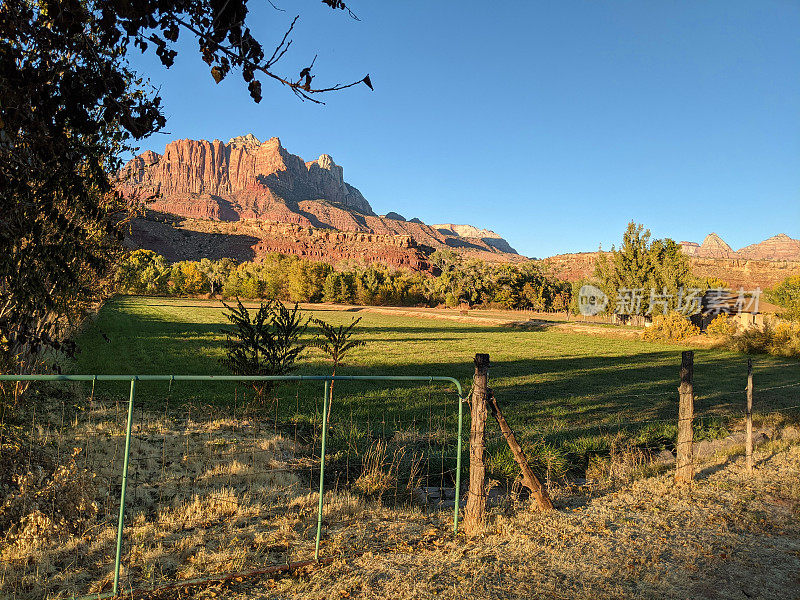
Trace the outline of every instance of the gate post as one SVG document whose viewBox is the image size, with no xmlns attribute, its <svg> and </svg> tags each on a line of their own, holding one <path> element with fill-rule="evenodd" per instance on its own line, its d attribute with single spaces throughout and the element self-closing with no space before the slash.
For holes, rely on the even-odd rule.
<svg viewBox="0 0 800 600">
<path fill-rule="evenodd" d="M 693 443 L 693 351 L 683 351 L 680 374 L 678 422 L 675 483 L 687 483 L 693 481 L 694 476 Z"/>
<path fill-rule="evenodd" d="M 137 376 L 132 376 L 130 383 L 130 389 L 126 433 L 121 490 L 120 495 L 120 504 L 116 548 L 113 585 L 113 595 L 116 596 L 119 590 L 119 583 L 121 564 L 125 509 L 125 500 L 127 483 L 129 459 L 135 391 Z"/>
<path fill-rule="evenodd" d="M 326 439 L 328 420 L 328 408 L 329 388 L 330 382 L 326 380 L 324 386 L 324 390 L 322 424 L 321 455 L 320 471 L 319 490 L 318 515 L 315 545 L 315 560 L 319 561 L 319 550 L 321 535 L 323 507 L 324 491 L 324 478 L 326 447 Z"/>
</svg>

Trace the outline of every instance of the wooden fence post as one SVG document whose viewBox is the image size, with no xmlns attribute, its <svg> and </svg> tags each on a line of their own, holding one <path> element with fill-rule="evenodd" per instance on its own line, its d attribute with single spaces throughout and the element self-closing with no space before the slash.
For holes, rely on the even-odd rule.
<svg viewBox="0 0 800 600">
<path fill-rule="evenodd" d="M 752 473 L 753 467 L 753 438 L 752 415 L 753 393 L 753 384 L 752 359 L 748 357 L 748 371 L 747 384 L 746 407 L 746 467 L 748 473 Z"/>
<path fill-rule="evenodd" d="M 517 441 L 515 435 L 506 421 L 500 409 L 496 399 L 491 389 L 488 391 L 489 397 L 489 405 L 494 417 L 497 421 L 506 440 L 522 473 L 522 484 L 529 489 L 531 496 L 541 511 L 552 510 L 553 508 L 552 502 L 543 486 L 531 469 L 523 450 Z"/>
<path fill-rule="evenodd" d="M 488 377 L 489 361 L 489 354 L 476 354 L 474 359 L 475 369 L 471 398 L 471 424 L 469 453 L 470 459 L 470 475 L 468 496 L 464 520 L 464 530 L 469 535 L 479 533 L 483 528 L 485 521 L 486 495 L 484 453 L 485 455 L 485 428 L 487 416 Z"/>
<path fill-rule="evenodd" d="M 693 453 L 693 351 L 683 351 L 680 373 L 678 426 L 675 483 L 691 482 L 694 476 Z"/>
</svg>

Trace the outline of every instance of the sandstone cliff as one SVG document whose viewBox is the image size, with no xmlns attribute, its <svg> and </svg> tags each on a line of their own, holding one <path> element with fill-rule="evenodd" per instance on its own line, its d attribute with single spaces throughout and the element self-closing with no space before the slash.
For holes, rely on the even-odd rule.
<svg viewBox="0 0 800 600">
<path fill-rule="evenodd" d="M 759 243 L 747 246 L 737 251 L 737 255 L 743 258 L 762 260 L 800 260 L 800 240 L 794 239 L 785 234 L 779 234 Z"/>
<path fill-rule="evenodd" d="M 488 245 L 502 252 L 517 254 L 516 250 L 503 238 L 493 231 L 485 229 L 479 229 L 471 225 L 462 225 L 449 223 L 433 225 L 439 232 L 448 235 L 453 235 L 458 237 L 474 239 L 479 239 Z"/>
<path fill-rule="evenodd" d="M 378 217 L 359 190 L 345 182 L 342 168 L 327 153 L 308 163 L 285 150 L 277 137 L 261 142 L 250 133 L 227 141 L 181 140 L 170 142 L 162 155 L 148 151 L 130 161 L 122 170 L 120 188 L 127 196 L 156 197 L 147 205 L 149 212 L 132 230 L 131 244 L 157 249 L 166 255 L 194 259 L 219 254 L 207 244 L 215 243 L 233 258 L 249 256 L 253 259 L 273 251 L 324 258 L 330 262 L 340 259 L 359 258 L 418 268 L 427 268 L 426 255 L 438 248 L 453 248 L 463 253 L 494 261 L 523 260 L 505 240 L 495 233 L 470 226 L 428 226 L 418 219 L 406 220 L 396 212 Z M 169 226 L 181 229 L 181 235 L 172 235 L 159 213 L 184 217 Z M 342 237 L 296 233 L 316 229 L 352 234 Z M 227 223 L 214 238 L 207 238 L 210 223 Z M 291 225 L 295 228 L 264 228 L 269 224 Z M 243 239 L 252 241 L 249 250 L 242 248 Z M 233 240 L 221 240 L 220 235 L 239 236 Z M 345 249 L 343 244 L 352 244 L 353 251 Z M 193 243 L 200 238 L 207 240 L 202 244 Z"/>
</svg>

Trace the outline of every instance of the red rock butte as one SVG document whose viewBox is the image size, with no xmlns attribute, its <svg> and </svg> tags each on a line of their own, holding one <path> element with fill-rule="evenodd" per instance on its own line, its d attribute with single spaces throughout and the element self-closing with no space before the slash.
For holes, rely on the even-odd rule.
<svg viewBox="0 0 800 600">
<path fill-rule="evenodd" d="M 800 240 L 794 239 L 785 234 L 773 236 L 759 243 L 753 244 L 735 251 L 716 233 L 708 234 L 702 243 L 684 241 L 680 242 L 681 249 L 690 259 L 693 273 L 699 277 L 720 279 L 733 288 L 743 287 L 747 289 L 769 288 L 790 276 L 800 272 Z M 569 281 L 578 281 L 594 274 L 598 251 L 557 255 L 545 259 L 555 273 Z"/>
<path fill-rule="evenodd" d="M 262 143 L 250 133 L 228 141 L 178 140 L 168 144 L 162 156 L 149 150 L 130 161 L 121 171 L 119 188 L 128 198 L 149 198 L 147 216 L 134 222 L 128 245 L 150 248 L 173 260 L 228 257 L 240 260 L 259 260 L 274 251 L 331 262 L 352 259 L 368 262 L 376 261 L 421 270 L 429 269 L 427 257 L 434 249 L 449 248 L 490 261 L 511 261 L 524 260 L 502 237 L 488 230 L 462 225 L 427 225 L 418 219 L 406 220 L 397 213 L 377 216 L 360 191 L 344 180 L 342 167 L 336 164 L 331 156 L 323 153 L 317 160 L 307 162 L 285 150 L 275 136 Z"/>
</svg>

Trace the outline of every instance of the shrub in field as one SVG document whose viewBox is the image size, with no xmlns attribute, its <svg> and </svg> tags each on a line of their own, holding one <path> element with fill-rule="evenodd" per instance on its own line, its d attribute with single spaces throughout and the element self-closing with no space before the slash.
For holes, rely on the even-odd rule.
<svg viewBox="0 0 800 600">
<path fill-rule="evenodd" d="M 299 341 L 308 326 L 308 320 L 303 317 L 296 303 L 292 309 L 286 308 L 281 302 L 273 301 L 262 303 L 252 319 L 249 312 L 237 298 L 237 307 L 232 307 L 223 303 L 227 310 L 225 315 L 234 327 L 226 332 L 226 357 L 224 361 L 233 373 L 241 375 L 283 375 L 293 370 L 297 359 L 305 346 Z M 274 386 L 267 382 L 254 385 L 259 398 Z"/>
<path fill-rule="evenodd" d="M 777 324 L 765 323 L 763 327 L 750 327 L 730 337 L 730 347 L 740 352 L 769 354 L 781 356 L 800 356 L 800 323 L 782 321 Z"/>
<path fill-rule="evenodd" d="M 76 448 L 70 456 L 67 464 L 57 465 L 46 447 L 33 443 L 14 428 L 3 426 L 0 450 L 0 531 L 4 532 L 0 537 L 3 543 L 2 558 L 10 559 L 23 557 L 36 552 L 42 545 L 56 541 L 63 535 L 77 531 L 79 524 L 95 515 L 99 509 L 93 500 L 94 492 L 91 474 L 80 468 L 76 461 L 81 448 Z"/>
<path fill-rule="evenodd" d="M 365 345 L 364 341 L 351 339 L 355 332 L 354 328 L 360 322 L 361 318 L 353 319 L 350 325 L 335 327 L 318 318 L 314 318 L 313 322 L 320 328 L 320 335 L 309 344 L 320 350 L 330 358 L 333 364 L 332 376 L 335 376 L 337 368 L 352 349 Z M 330 383 L 327 420 L 330 421 L 330 410 L 332 406 L 334 382 L 333 379 Z"/>
<path fill-rule="evenodd" d="M 715 317 L 707 327 L 705 332 L 710 336 L 728 337 L 735 334 L 737 329 L 735 323 L 729 318 L 727 314 L 721 313 Z"/>
<path fill-rule="evenodd" d="M 769 353 L 782 356 L 800 356 L 800 322 L 794 322 L 780 321 L 775 327 L 775 340 Z"/>
<path fill-rule="evenodd" d="M 675 341 L 680 341 L 700 333 L 699 329 L 695 326 L 683 315 L 674 311 L 664 315 L 656 315 L 651 326 L 646 329 L 643 334 L 643 338 L 652 341 L 662 340 Z"/>
</svg>

